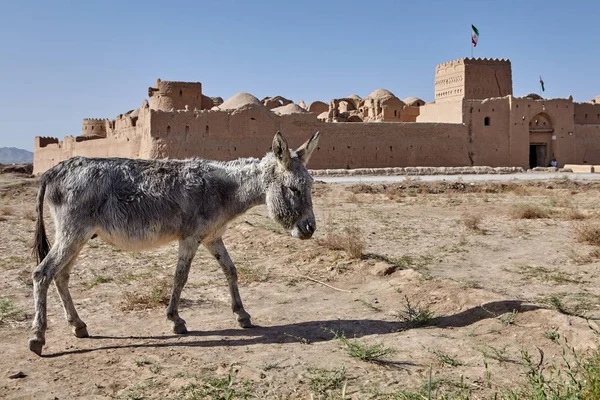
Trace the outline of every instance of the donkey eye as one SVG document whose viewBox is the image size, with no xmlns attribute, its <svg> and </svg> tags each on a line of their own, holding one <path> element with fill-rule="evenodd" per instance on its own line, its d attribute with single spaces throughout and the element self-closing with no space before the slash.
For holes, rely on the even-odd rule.
<svg viewBox="0 0 600 400">
<path fill-rule="evenodd" d="M 296 195 L 300 195 L 301 191 L 298 189 L 294 187 L 288 187 L 288 188 L 292 193 L 292 194 Z"/>
</svg>

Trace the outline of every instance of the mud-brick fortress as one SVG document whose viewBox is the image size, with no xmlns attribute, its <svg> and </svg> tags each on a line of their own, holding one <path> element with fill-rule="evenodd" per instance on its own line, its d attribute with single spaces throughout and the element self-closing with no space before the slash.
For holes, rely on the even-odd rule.
<svg viewBox="0 0 600 400">
<path fill-rule="evenodd" d="M 164 81 L 159 80 L 148 91 L 149 100 L 144 100 L 139 108 L 120 114 L 114 119 L 84 119 L 81 137 L 66 136 L 62 142 L 55 138 L 35 137 L 34 173 L 41 173 L 60 161 L 76 155 L 95 157 L 182 158 L 195 156 L 212 159 L 227 160 L 243 157 L 262 157 L 269 149 L 275 132 L 280 129 L 293 147 L 298 146 L 317 130 L 322 133 L 320 146 L 311 159 L 310 169 L 427 166 L 519 166 L 525 168 L 548 165 L 554 156 L 560 164 L 600 164 L 600 96 L 586 103 L 576 103 L 571 99 L 544 99 L 535 94 L 518 97 L 513 96 L 511 63 L 507 60 L 465 58 L 437 65 L 435 75 L 435 101 L 427 103 L 413 96 L 402 100 L 387 90 L 379 89 L 364 98 L 356 95 L 333 99 L 329 102 L 315 101 L 307 105 L 302 101 L 295 103 L 281 96 L 270 97 L 260 100 L 248 93 L 239 93 L 225 101 L 219 97 L 209 97 L 203 94 L 201 83 Z"/>
</svg>

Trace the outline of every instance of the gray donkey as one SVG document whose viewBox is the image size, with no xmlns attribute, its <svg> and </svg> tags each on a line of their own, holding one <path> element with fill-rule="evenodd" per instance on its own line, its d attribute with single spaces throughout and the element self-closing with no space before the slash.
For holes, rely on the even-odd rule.
<svg viewBox="0 0 600 400">
<path fill-rule="evenodd" d="M 39 263 L 33 273 L 35 312 L 29 349 L 41 356 L 47 326 L 46 307 L 49 284 L 54 280 L 69 323 L 76 337 L 88 337 L 87 326 L 78 315 L 68 289 L 70 272 L 79 253 L 88 240 L 96 235 L 107 242 L 126 250 L 150 248 L 178 240 L 179 248 L 172 292 L 166 315 L 173 324 L 173 331 L 178 334 L 187 333 L 186 322 L 177 314 L 180 295 L 187 280 L 190 266 L 199 245 L 203 244 L 219 263 L 227 278 L 234 312 L 241 328 L 252 327 L 250 316 L 244 309 L 238 288 L 236 269 L 222 241 L 228 222 L 254 206 L 266 203 L 269 215 L 294 236 L 301 239 L 310 239 L 316 228 L 311 196 L 312 179 L 306 165 L 318 142 L 319 131 L 295 151 L 290 150 L 281 133 L 276 132 L 271 151 L 262 159 L 252 158 L 221 162 L 198 159 L 176 160 L 155 160 L 73 157 L 48 170 L 41 176 L 37 200 L 37 223 L 34 246 Z M 43 204 L 45 199 L 48 203 L 54 219 L 56 231 L 55 244 L 50 248 L 43 221 Z"/>
</svg>

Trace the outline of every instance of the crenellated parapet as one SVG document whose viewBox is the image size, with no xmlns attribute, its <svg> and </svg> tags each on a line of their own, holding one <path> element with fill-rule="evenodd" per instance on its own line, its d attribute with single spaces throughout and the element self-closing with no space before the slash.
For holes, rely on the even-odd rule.
<svg viewBox="0 0 600 400">
<path fill-rule="evenodd" d="M 82 136 L 86 137 L 90 136 L 101 137 L 107 137 L 107 131 L 109 130 L 110 122 L 108 119 L 94 118 L 84 118 L 82 124 Z"/>
<path fill-rule="evenodd" d="M 462 58 L 437 65 L 435 81 L 435 102 L 458 101 L 464 99 L 482 99 L 494 97 L 503 97 L 512 94 L 512 73 L 510 60 L 506 59 L 484 58 Z"/>
<path fill-rule="evenodd" d="M 41 148 L 45 147 L 50 144 L 57 144 L 59 143 L 59 139 L 54 137 L 50 137 L 37 136 L 34 140 L 34 148 Z"/>
<path fill-rule="evenodd" d="M 148 95 L 150 99 L 150 107 L 152 110 L 167 111 L 173 111 L 185 109 L 197 109 L 199 110 L 210 107 L 203 107 L 202 83 L 198 82 L 161 81 L 161 79 L 157 79 L 155 86 L 148 88 Z"/>
</svg>

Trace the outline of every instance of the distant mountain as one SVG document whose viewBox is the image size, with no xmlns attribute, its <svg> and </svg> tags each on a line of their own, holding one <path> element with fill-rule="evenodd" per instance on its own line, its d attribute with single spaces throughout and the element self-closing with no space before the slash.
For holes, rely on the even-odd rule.
<svg viewBox="0 0 600 400">
<path fill-rule="evenodd" d="M 33 163 L 33 152 L 25 150 L 12 147 L 0 147 L 0 164 L 18 164 Z"/>
</svg>

